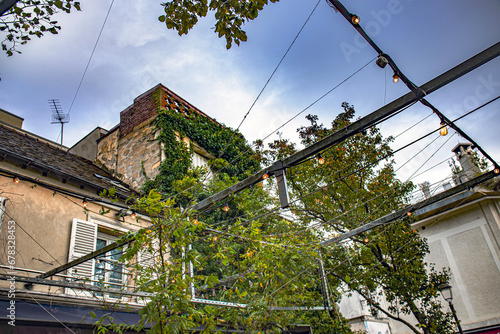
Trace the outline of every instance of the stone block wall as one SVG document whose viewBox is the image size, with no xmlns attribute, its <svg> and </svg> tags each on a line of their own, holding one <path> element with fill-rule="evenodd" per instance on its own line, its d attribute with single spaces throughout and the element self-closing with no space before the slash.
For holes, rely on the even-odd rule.
<svg viewBox="0 0 500 334">
<path fill-rule="evenodd" d="M 118 129 L 114 130 L 116 131 L 111 131 L 108 135 L 100 140 L 97 145 L 97 162 L 103 166 L 112 173 L 116 174 L 117 165 L 118 157 Z M 118 177 L 120 175 L 115 175 Z"/>
<path fill-rule="evenodd" d="M 146 176 L 151 179 L 158 174 L 161 161 L 161 147 L 160 143 L 157 139 L 157 132 L 151 123 L 154 118 L 152 118 L 135 127 L 133 132 L 131 132 L 119 140 L 117 168 L 117 173 L 125 183 L 129 184 L 134 189 L 139 189 L 146 180 Z"/>
</svg>

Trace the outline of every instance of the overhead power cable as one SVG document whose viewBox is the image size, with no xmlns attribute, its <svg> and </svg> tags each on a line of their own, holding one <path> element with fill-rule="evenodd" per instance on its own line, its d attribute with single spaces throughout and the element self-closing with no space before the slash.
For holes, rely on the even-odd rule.
<svg viewBox="0 0 500 334">
<path fill-rule="evenodd" d="M 299 112 L 286 121 L 278 127 L 271 131 L 262 139 L 263 141 L 267 139 L 284 127 L 297 117 L 302 114 L 337 89 L 355 75 L 361 71 L 377 58 L 371 58 L 366 64 L 362 66 L 339 83 L 308 105 Z M 227 165 L 231 166 L 235 163 L 245 154 L 249 152 L 252 148 L 257 145 L 254 144 L 244 151 L 240 152 L 233 160 L 229 161 Z M 173 198 L 194 188 L 198 190 L 201 185 L 203 181 L 201 181 L 196 184 L 176 194 L 169 197 L 169 198 Z M 223 166 L 222 168 L 217 171 L 213 172 L 214 176 L 222 172 L 227 166 Z"/>
<path fill-rule="evenodd" d="M 255 99 L 246 113 L 238 126 L 231 136 L 222 150 L 218 156 L 220 159 L 224 153 L 227 149 L 232 143 L 234 137 L 250 113 L 264 91 L 276 72 L 298 38 L 315 11 L 319 4 L 321 0 L 318 1 L 311 12 L 299 31 L 280 60 Z M 183 191 L 181 193 L 194 188 L 195 189 L 194 193 L 196 194 L 200 191 L 203 186 L 203 182 L 209 177 L 209 173 L 202 179 L 198 183 Z M 251 145 L 248 149 L 242 152 L 231 162 L 227 165 L 230 165 L 240 157 L 248 152 L 252 147 Z M 197 197 L 193 195 L 188 204 L 191 205 L 192 201 Z M 213 174 L 218 173 L 226 167 L 220 168 L 222 169 Z M 174 197 L 178 195 L 177 194 L 170 197 Z"/>
<path fill-rule="evenodd" d="M 236 134 L 236 131 L 238 131 L 248 116 L 268 85 L 271 80 L 272 79 L 291 49 L 298 38 L 307 24 L 320 3 L 322 0 L 318 0 L 318 1 L 311 12 L 291 43 L 282 57 L 269 77 L 257 96 L 246 113 L 238 126 L 219 155 L 219 159 L 222 155 L 231 144 L 233 139 Z M 241 153 L 238 157 L 247 152 L 248 151 Z"/>
<path fill-rule="evenodd" d="M 72 101 L 67 114 L 69 115 L 71 111 L 82 84 L 90 64 L 99 41 L 104 28 L 110 13 L 112 7 L 114 3 L 114 0 L 112 0 L 108 10 L 104 21 L 102 25 L 96 41 L 88 61 L 78 86 Z"/>
</svg>

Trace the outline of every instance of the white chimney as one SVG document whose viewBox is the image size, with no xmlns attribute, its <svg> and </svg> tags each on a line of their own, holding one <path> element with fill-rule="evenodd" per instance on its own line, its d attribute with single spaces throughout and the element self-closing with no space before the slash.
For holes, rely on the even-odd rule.
<svg viewBox="0 0 500 334">
<path fill-rule="evenodd" d="M 479 167 L 474 164 L 472 158 L 473 152 L 471 143 L 458 143 L 452 150 L 455 154 L 457 159 L 459 162 L 462 169 L 459 173 L 458 178 L 459 176 L 460 183 L 462 183 L 472 179 L 480 173 Z"/>
</svg>

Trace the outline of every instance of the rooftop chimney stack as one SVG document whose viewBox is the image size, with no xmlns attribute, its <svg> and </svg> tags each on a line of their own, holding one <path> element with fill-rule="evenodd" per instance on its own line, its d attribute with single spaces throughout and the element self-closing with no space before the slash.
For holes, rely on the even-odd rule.
<svg viewBox="0 0 500 334">
<path fill-rule="evenodd" d="M 426 199 L 430 197 L 431 197 L 430 186 L 430 182 L 426 181 L 419 185 Z"/>
<path fill-rule="evenodd" d="M 462 170 L 460 171 L 458 176 L 460 180 L 460 183 L 462 183 L 472 179 L 481 172 L 479 168 L 473 161 L 473 152 L 471 143 L 458 143 L 452 151 L 454 152 Z"/>
</svg>

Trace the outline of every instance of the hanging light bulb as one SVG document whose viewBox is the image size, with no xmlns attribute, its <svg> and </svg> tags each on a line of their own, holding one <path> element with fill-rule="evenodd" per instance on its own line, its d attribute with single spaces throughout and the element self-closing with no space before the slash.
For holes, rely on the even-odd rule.
<svg viewBox="0 0 500 334">
<path fill-rule="evenodd" d="M 322 154 L 318 154 L 318 163 L 321 165 L 325 163 L 325 159 L 320 155 Z"/>
<path fill-rule="evenodd" d="M 352 15 L 351 18 L 352 23 L 356 25 L 359 24 L 360 20 L 360 18 L 356 15 Z"/>
<path fill-rule="evenodd" d="M 368 237 L 367 239 L 366 237 L 364 240 L 365 243 L 368 243 L 369 241 Z"/>
<path fill-rule="evenodd" d="M 229 207 L 228 204 L 225 204 L 223 208 L 221 209 L 225 212 L 228 212 L 229 211 Z"/>
<path fill-rule="evenodd" d="M 441 125 L 440 132 L 440 133 L 442 136 L 446 136 L 448 134 L 448 130 L 444 121 L 443 121 L 439 124 Z"/>
<path fill-rule="evenodd" d="M 407 212 L 407 216 L 411 216 L 413 214 L 411 212 Z"/>
<path fill-rule="evenodd" d="M 87 203 L 88 205 L 86 198 L 84 198 L 82 202 L 83 207 L 86 208 L 87 208 Z"/>
<path fill-rule="evenodd" d="M 500 169 L 499 168 L 495 168 L 494 171 L 497 175 L 498 174 L 500 173 Z"/>
<path fill-rule="evenodd" d="M 262 177 L 263 180 L 266 180 L 269 176 L 268 172 L 267 174 L 266 172 Z"/>
<path fill-rule="evenodd" d="M 134 219 L 136 218 L 136 214 L 135 211 L 132 211 L 131 217 Z"/>
<path fill-rule="evenodd" d="M 394 74 L 393 77 L 393 82 L 396 83 L 398 82 L 400 78 L 399 77 L 397 74 Z"/>
<path fill-rule="evenodd" d="M 17 185 L 20 181 L 20 180 L 16 175 L 13 180 Z"/>
</svg>

